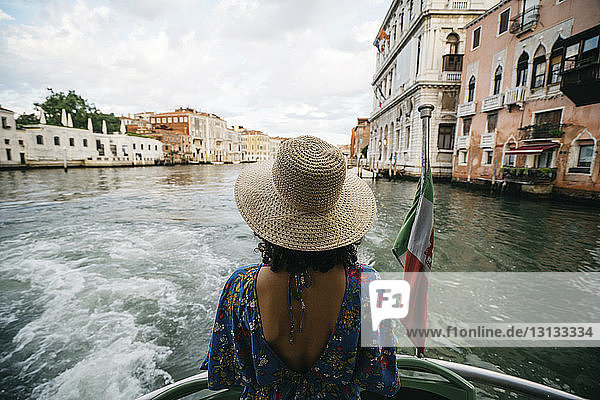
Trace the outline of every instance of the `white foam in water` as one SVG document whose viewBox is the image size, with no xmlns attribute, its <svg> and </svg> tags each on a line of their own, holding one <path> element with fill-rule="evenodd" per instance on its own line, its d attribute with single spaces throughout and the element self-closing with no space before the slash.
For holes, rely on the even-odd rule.
<svg viewBox="0 0 600 400">
<path fill-rule="evenodd" d="M 13 339 L 14 349 L 4 359 L 13 357 L 22 360 L 15 363 L 19 370 L 19 377 L 25 379 L 35 379 L 40 376 L 53 377 L 34 389 L 31 397 L 45 399 L 131 399 L 147 391 L 149 387 L 159 386 L 172 381 L 171 376 L 157 366 L 172 352 L 168 347 L 160 346 L 147 339 L 161 335 L 152 325 L 137 323 L 136 316 L 147 317 L 149 308 L 161 318 L 175 312 L 178 304 L 176 295 L 177 287 L 169 281 L 155 278 L 125 277 L 108 278 L 96 272 L 94 266 L 77 269 L 77 262 L 60 260 L 55 257 L 21 259 L 16 263 L 2 263 L 1 271 L 5 276 L 30 284 L 32 289 L 38 289 L 44 294 L 36 301 L 43 309 L 41 315 L 24 326 Z M 39 255 L 54 250 L 48 242 L 37 242 L 36 246 L 30 246 L 23 254 Z"/>
</svg>

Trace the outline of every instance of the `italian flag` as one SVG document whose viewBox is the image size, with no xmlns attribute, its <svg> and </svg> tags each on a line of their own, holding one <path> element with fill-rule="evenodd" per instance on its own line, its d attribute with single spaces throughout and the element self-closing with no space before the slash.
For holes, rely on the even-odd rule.
<svg viewBox="0 0 600 400">
<path fill-rule="evenodd" d="M 433 250 L 433 183 L 431 171 L 426 160 L 426 154 L 424 154 L 425 159 L 419 184 L 411 207 L 406 217 L 394 244 L 392 251 L 404 269 L 404 278 L 410 285 L 410 293 L 408 315 L 401 321 L 407 330 L 421 330 L 422 335 L 408 335 L 410 339 L 417 349 L 419 355 L 423 354 L 425 342 L 425 330 L 427 326 L 427 307 L 428 273 L 431 269 Z"/>
</svg>

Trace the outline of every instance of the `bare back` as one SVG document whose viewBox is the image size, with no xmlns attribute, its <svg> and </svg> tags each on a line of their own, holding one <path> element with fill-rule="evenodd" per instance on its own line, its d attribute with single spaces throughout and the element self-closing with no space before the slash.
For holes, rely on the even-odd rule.
<svg viewBox="0 0 600 400">
<path fill-rule="evenodd" d="M 306 307 L 303 323 L 303 333 L 299 332 L 298 325 L 300 318 L 300 307 L 298 301 L 292 300 L 292 308 L 296 326 L 293 345 L 289 343 L 290 319 L 288 304 L 288 272 L 273 273 L 268 266 L 264 266 L 259 271 L 256 284 L 260 316 L 265 339 L 287 366 L 298 372 L 306 372 L 318 359 L 324 350 L 330 335 L 334 328 L 341 308 L 346 288 L 346 280 L 345 271 L 342 266 L 337 266 L 325 273 L 311 271 L 312 285 L 308 288 L 303 289 L 302 294 Z"/>
</svg>

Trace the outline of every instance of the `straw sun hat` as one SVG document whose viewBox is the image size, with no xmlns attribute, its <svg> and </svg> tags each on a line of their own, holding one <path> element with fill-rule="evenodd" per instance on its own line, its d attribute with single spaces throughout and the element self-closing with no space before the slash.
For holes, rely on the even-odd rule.
<svg viewBox="0 0 600 400">
<path fill-rule="evenodd" d="M 272 243 L 289 249 L 305 251 L 320 251 L 333 249 L 353 243 L 361 239 L 373 224 L 376 208 L 374 196 L 367 184 L 354 174 L 347 174 L 346 163 L 340 150 L 319 138 L 308 136 L 302 136 L 281 142 L 275 161 L 265 161 L 250 165 L 243 170 L 237 179 L 234 188 L 236 204 L 244 220 L 256 234 Z"/>
</svg>

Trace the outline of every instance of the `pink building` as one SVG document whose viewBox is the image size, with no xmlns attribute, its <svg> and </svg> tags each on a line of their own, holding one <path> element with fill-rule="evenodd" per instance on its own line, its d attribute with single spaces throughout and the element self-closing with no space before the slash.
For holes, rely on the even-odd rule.
<svg viewBox="0 0 600 400">
<path fill-rule="evenodd" d="M 600 160 L 598 156 L 600 133 L 600 59 L 598 50 L 600 29 L 600 0 L 504 0 L 467 25 L 466 46 L 463 65 L 461 90 L 457 112 L 458 119 L 453 166 L 453 181 L 512 186 L 526 192 L 541 194 L 563 194 L 600 200 Z"/>
</svg>

